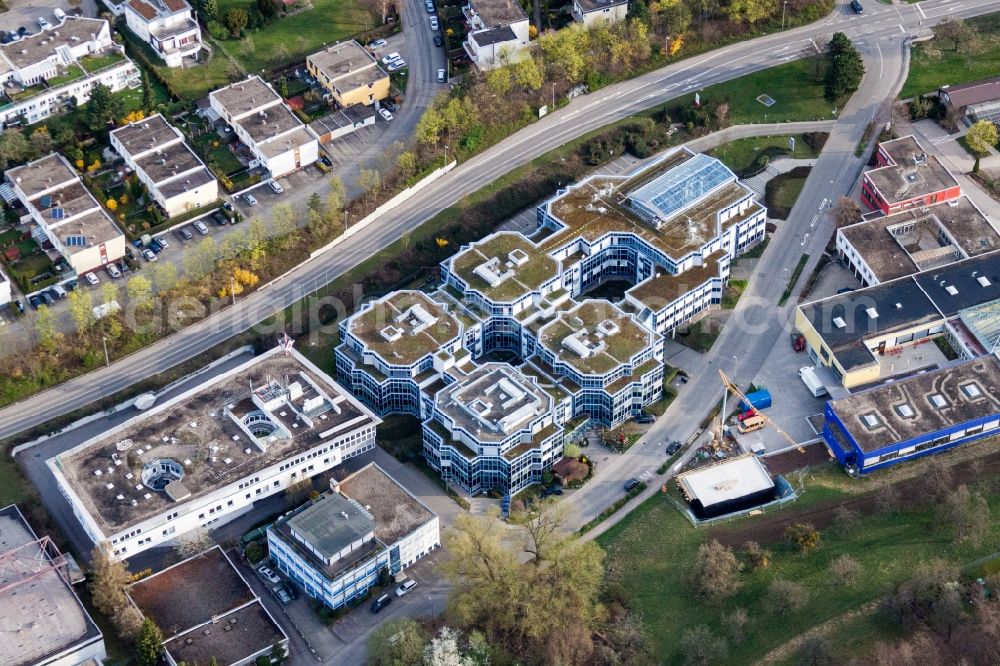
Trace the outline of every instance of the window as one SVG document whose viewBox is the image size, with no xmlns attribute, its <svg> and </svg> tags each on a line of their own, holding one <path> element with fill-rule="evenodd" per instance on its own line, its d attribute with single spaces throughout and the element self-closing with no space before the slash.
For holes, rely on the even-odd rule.
<svg viewBox="0 0 1000 666">
<path fill-rule="evenodd" d="M 904 418 L 913 418 L 915 414 L 911 406 L 906 403 L 895 406 L 895 409 L 900 416 Z"/>
</svg>

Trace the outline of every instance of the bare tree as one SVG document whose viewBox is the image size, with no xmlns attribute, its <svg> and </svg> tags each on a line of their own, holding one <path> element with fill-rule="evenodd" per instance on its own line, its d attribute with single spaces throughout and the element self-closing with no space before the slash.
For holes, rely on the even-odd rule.
<svg viewBox="0 0 1000 666">
<path fill-rule="evenodd" d="M 107 616 L 113 615 L 117 609 L 127 605 L 124 589 L 130 578 L 129 573 L 124 562 L 113 559 L 109 544 L 103 543 L 94 548 L 90 565 L 91 573 L 90 588 L 94 605 L 99 612 Z"/>
<path fill-rule="evenodd" d="M 124 640 L 128 642 L 134 641 L 138 635 L 144 619 L 142 614 L 135 606 L 126 603 L 115 611 L 111 618 L 113 624 L 119 636 Z"/>
<path fill-rule="evenodd" d="M 685 630 L 681 636 L 680 643 L 681 650 L 684 656 L 684 665 L 689 666 L 707 666 L 717 663 L 725 658 L 728 653 L 728 646 L 724 638 L 715 634 L 706 625 L 698 625 L 692 628 Z"/>
<path fill-rule="evenodd" d="M 513 517 L 512 521 L 525 529 L 523 550 L 533 556 L 532 562 L 537 566 L 550 557 L 552 549 L 563 540 L 563 528 L 567 515 L 567 504 L 557 504 L 554 500 L 550 499 L 542 503 L 542 509 L 536 513 L 526 513 L 518 514 Z"/>
<path fill-rule="evenodd" d="M 862 221 L 862 214 L 859 207 L 855 201 L 849 197 L 843 196 L 837 202 L 831 210 L 831 215 L 837 228 L 845 227 Z"/>
<path fill-rule="evenodd" d="M 208 531 L 203 528 L 198 528 L 179 538 L 174 548 L 175 553 L 183 560 L 200 554 L 215 545 L 214 540 L 209 536 Z"/>
<path fill-rule="evenodd" d="M 801 608 L 808 600 L 808 593 L 805 587 L 796 582 L 779 579 L 775 579 L 770 584 L 764 600 L 765 607 L 769 612 L 780 616 L 784 616 Z"/>
<path fill-rule="evenodd" d="M 722 620 L 731 641 L 736 644 L 741 643 L 746 639 L 749 622 L 749 617 L 746 610 L 738 607 L 731 612 L 723 616 Z"/>
<path fill-rule="evenodd" d="M 839 556 L 832 561 L 830 567 L 830 571 L 834 578 L 845 584 L 851 584 L 855 582 L 861 573 L 862 567 L 860 563 L 850 555 L 845 553 Z"/>
<path fill-rule="evenodd" d="M 741 567 L 731 548 L 724 546 L 716 540 L 700 545 L 695 560 L 695 565 L 691 582 L 697 594 L 711 600 L 719 600 L 732 596 L 740 586 L 738 575 Z"/>
</svg>

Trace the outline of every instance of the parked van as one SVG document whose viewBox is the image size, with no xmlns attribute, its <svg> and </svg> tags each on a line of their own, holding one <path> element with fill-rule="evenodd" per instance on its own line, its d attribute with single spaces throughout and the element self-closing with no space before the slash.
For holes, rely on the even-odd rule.
<svg viewBox="0 0 1000 666">
<path fill-rule="evenodd" d="M 738 429 L 741 434 L 746 434 L 763 428 L 765 424 L 764 418 L 759 415 L 754 415 L 738 423 Z"/>
<path fill-rule="evenodd" d="M 814 367 L 807 366 L 799 369 L 799 374 L 800 378 L 814 397 L 821 397 L 827 395 L 827 389 L 819 377 Z"/>
<path fill-rule="evenodd" d="M 388 594 L 384 594 L 372 602 L 370 609 L 372 613 L 377 613 L 391 602 L 391 596 Z"/>
<path fill-rule="evenodd" d="M 57 20 L 61 22 L 66 19 L 66 15 L 63 10 L 59 8 L 55 8 L 53 11 L 53 14 Z"/>
</svg>

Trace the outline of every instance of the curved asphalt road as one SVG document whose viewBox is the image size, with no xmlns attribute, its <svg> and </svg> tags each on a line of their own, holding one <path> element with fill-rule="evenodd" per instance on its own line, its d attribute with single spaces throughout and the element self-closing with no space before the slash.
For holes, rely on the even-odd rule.
<svg viewBox="0 0 1000 666">
<path fill-rule="evenodd" d="M 520 165 L 576 137 L 642 110 L 697 89 L 814 53 L 836 30 L 846 32 L 869 58 L 869 73 L 866 79 L 888 77 L 895 83 L 899 68 L 873 68 L 871 53 L 946 17 L 972 16 L 1000 10 L 1000 0 L 926 0 L 918 5 L 888 6 L 872 2 L 863 18 L 856 16 L 842 3 L 823 21 L 782 33 L 728 46 L 601 90 L 578 99 L 453 170 L 370 227 L 314 260 L 300 265 L 286 277 L 246 297 L 243 301 L 106 367 L 43 392 L 0 411 L 0 438 L 5 438 L 83 406 L 188 359 L 261 322 L 276 311 L 284 309 L 416 227 L 442 209 Z M 859 134 L 868 119 L 856 112 L 848 121 Z M 835 150 L 852 152 L 854 146 L 837 146 Z M 868 101 L 860 90 L 853 100 Z"/>
</svg>

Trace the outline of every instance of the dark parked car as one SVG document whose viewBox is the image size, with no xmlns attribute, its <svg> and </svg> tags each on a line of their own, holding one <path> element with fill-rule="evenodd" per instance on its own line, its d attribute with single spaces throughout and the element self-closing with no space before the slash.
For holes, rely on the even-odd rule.
<svg viewBox="0 0 1000 666">
<path fill-rule="evenodd" d="M 370 609 L 372 613 L 377 613 L 384 608 L 390 604 L 391 600 L 391 596 L 388 594 L 384 594 L 372 602 Z"/>
<path fill-rule="evenodd" d="M 136 239 L 132 241 L 132 246 L 138 249 L 140 249 L 143 247 L 143 243 L 141 239 Z"/>
<path fill-rule="evenodd" d="M 228 221 L 225 215 L 220 211 L 216 210 L 211 214 L 211 218 L 217 226 L 224 226 L 228 224 Z"/>
<path fill-rule="evenodd" d="M 680 442 L 675 440 L 668 445 L 666 449 L 666 455 L 673 455 L 679 451 L 682 446 Z"/>
<path fill-rule="evenodd" d="M 288 586 L 284 584 L 280 584 L 272 589 L 272 593 L 279 602 L 283 605 L 287 605 L 295 598 Z"/>
<path fill-rule="evenodd" d="M 78 286 L 78 281 L 75 279 L 69 281 L 64 284 L 64 288 L 68 291 L 74 291 Z"/>
<path fill-rule="evenodd" d="M 55 297 L 47 290 L 40 293 L 39 296 L 46 306 L 52 306 L 55 302 Z"/>
<path fill-rule="evenodd" d="M 185 227 L 178 230 L 177 233 L 179 237 L 180 237 L 182 241 L 187 241 L 193 239 L 193 234 L 189 229 Z"/>
<path fill-rule="evenodd" d="M 385 108 L 391 112 L 396 112 L 398 108 L 396 104 L 392 100 L 388 98 L 380 102 L 381 106 Z"/>
<path fill-rule="evenodd" d="M 318 161 L 322 163 L 323 165 L 328 167 L 330 168 L 334 167 L 332 161 L 325 155 L 321 155 L 323 156 L 320 156 Z"/>
<path fill-rule="evenodd" d="M 36 294 L 29 297 L 28 300 L 33 309 L 37 309 L 41 305 L 43 304 L 43 300 L 40 296 Z"/>
<path fill-rule="evenodd" d="M 625 482 L 624 487 L 625 492 L 629 492 L 637 487 L 641 483 L 637 479 L 633 478 Z"/>
<path fill-rule="evenodd" d="M 25 305 L 23 301 L 19 299 L 15 299 L 14 304 L 17 309 L 19 313 L 23 314 L 25 311 Z"/>
<path fill-rule="evenodd" d="M 155 239 L 150 242 L 148 249 L 152 250 L 156 254 L 160 253 L 165 247 Z"/>
<path fill-rule="evenodd" d="M 435 47 L 442 47 L 443 45 L 443 38 L 439 35 L 435 35 L 433 39 Z"/>
<path fill-rule="evenodd" d="M 863 7 L 859 0 L 852 0 L 850 4 L 853 10 L 856 14 L 861 15 L 864 13 Z"/>
<path fill-rule="evenodd" d="M 646 414 L 641 414 L 635 418 L 635 422 L 639 424 L 649 424 L 654 423 L 655 419 L 652 415 Z"/>
<path fill-rule="evenodd" d="M 543 498 L 553 495 L 559 496 L 563 495 L 563 488 L 557 484 L 553 484 L 553 485 L 543 488 L 542 493 Z"/>
<path fill-rule="evenodd" d="M 17 34 L 21 36 L 22 37 L 26 36 L 29 32 L 27 28 L 23 26 L 22 26 L 18 28 Z"/>
</svg>

